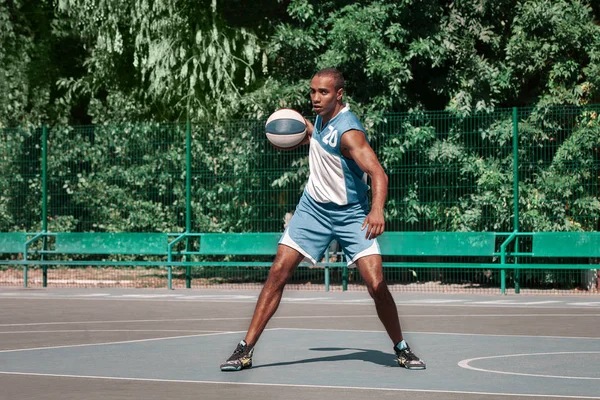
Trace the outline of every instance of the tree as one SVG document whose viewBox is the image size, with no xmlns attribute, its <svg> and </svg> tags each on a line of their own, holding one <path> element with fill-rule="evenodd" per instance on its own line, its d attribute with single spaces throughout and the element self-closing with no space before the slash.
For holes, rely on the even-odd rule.
<svg viewBox="0 0 600 400">
<path fill-rule="evenodd" d="M 206 121 L 225 118 L 238 109 L 239 99 L 263 73 L 267 67 L 262 43 L 255 33 L 243 26 L 230 27 L 222 16 L 228 11 L 218 9 L 216 1 L 166 0 L 162 1 L 134 0 L 127 1 L 61 0 L 59 4 L 59 14 L 73 30 L 79 32 L 88 52 L 85 62 L 87 73 L 79 79 L 66 77 L 58 82 L 67 92 L 67 103 L 82 95 L 90 97 L 89 111 L 96 122 L 143 120 L 169 121 L 189 119 Z"/>
<path fill-rule="evenodd" d="M 334 66 L 343 72 L 348 81 L 347 93 L 355 108 L 376 120 L 377 113 L 421 109 L 438 110 L 443 109 L 462 114 L 516 105 L 555 104 L 581 104 L 600 100 L 598 82 L 600 27 L 594 23 L 594 11 L 589 2 L 558 0 L 526 0 L 426 2 L 404 1 L 371 1 L 363 2 L 291 0 L 287 10 L 292 20 L 278 24 L 274 35 L 270 36 L 269 57 L 273 72 L 264 87 L 248 96 L 255 103 L 264 105 L 266 111 L 283 103 L 309 112 L 307 96 L 298 96 L 316 70 L 323 67 Z"/>
</svg>

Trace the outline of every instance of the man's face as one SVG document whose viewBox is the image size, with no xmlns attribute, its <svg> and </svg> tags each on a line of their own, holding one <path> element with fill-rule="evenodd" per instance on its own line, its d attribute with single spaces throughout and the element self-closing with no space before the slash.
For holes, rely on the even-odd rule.
<svg viewBox="0 0 600 400">
<path fill-rule="evenodd" d="M 327 76 L 314 76 L 311 82 L 310 89 L 310 95 L 313 108 L 316 114 L 321 115 L 325 120 L 333 114 L 342 97 L 343 89 L 341 88 L 337 91 L 335 90 L 334 79 Z"/>
</svg>

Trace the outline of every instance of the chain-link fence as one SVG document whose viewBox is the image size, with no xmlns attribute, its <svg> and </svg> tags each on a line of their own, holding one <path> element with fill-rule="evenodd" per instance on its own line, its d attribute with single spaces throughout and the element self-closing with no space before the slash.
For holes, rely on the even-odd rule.
<svg viewBox="0 0 600 400">
<path fill-rule="evenodd" d="M 219 125 L 171 124 L 135 124 L 0 130 L 0 232 L 207 232 L 280 232 L 293 211 L 308 177 L 307 147 L 283 153 L 272 148 L 264 138 L 264 121 L 236 121 Z M 369 139 L 390 179 L 386 211 L 387 231 L 492 231 L 496 232 L 599 231 L 600 216 L 600 106 L 560 106 L 543 108 L 500 109 L 495 112 L 465 115 L 421 111 L 386 115 L 376 122 L 364 120 Z M 481 269 L 409 269 L 386 270 L 391 285 L 417 289 L 434 281 L 438 290 L 455 287 L 497 287 L 496 271 Z M 68 269 L 52 266 L 56 285 L 71 281 L 102 281 L 102 285 L 165 286 L 164 269 L 120 268 L 117 273 L 101 267 Z M 260 284 L 266 275 L 267 269 L 204 267 L 189 270 L 195 285 Z M 522 288 L 580 287 L 598 259 L 589 259 L 590 269 L 579 271 L 529 272 Z M 299 269 L 294 279 L 304 286 L 322 284 L 323 274 L 321 269 Z M 21 270 L 4 266 L 2 285 L 18 282 Z M 523 252 L 532 246 L 526 238 L 518 243 Z M 122 256 L 118 260 L 143 260 L 156 258 Z M 360 284 L 360 278 L 350 273 L 349 282 Z M 3 253 L 0 258 L 9 259 L 20 256 Z M 203 260 L 200 256 L 189 256 L 188 261 Z M 30 277 L 32 286 L 36 281 L 34 268 Z M 438 257 L 435 262 L 458 260 Z M 112 274 L 120 279 L 100 278 Z M 70 259 L 88 259 L 73 254 Z"/>
</svg>

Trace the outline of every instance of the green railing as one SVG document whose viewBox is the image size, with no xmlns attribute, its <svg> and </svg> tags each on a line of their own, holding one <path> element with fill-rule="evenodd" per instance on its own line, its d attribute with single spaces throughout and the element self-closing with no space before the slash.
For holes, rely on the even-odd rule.
<svg viewBox="0 0 600 400">
<path fill-rule="evenodd" d="M 135 124 L 5 129 L 0 129 L 0 232 L 160 232 L 174 234 L 200 232 L 282 232 L 286 216 L 293 211 L 308 175 L 307 148 L 279 153 L 264 138 L 264 121 L 235 121 L 217 126 L 196 124 Z M 389 177 L 389 192 L 386 214 L 388 231 L 463 231 L 486 232 L 598 231 L 600 218 L 600 138 L 599 105 L 501 109 L 488 113 L 457 115 L 444 112 L 415 112 L 386 115 L 375 121 L 364 120 L 370 141 Z M 528 241 L 524 239 L 511 251 L 515 254 L 527 251 Z M 512 255 L 507 257 L 506 263 L 524 263 L 530 259 Z M 198 271 L 185 267 L 186 287 Z M 523 282 L 517 270 L 507 281 Z M 185 256 L 185 262 L 203 261 L 203 257 Z M 71 259 L 84 261 L 90 258 L 73 255 Z M 182 245 L 186 248 L 192 245 L 187 237 Z M 5 253 L 0 258 L 9 259 L 16 256 Z M 594 256 L 588 263 L 598 263 Z"/>
</svg>

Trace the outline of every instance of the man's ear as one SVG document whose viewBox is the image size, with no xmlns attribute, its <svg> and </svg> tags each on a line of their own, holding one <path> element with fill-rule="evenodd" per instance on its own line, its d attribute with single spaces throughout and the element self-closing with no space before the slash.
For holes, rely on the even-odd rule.
<svg viewBox="0 0 600 400">
<path fill-rule="evenodd" d="M 344 90 L 345 89 L 341 88 L 339 89 L 338 90 L 336 96 L 337 101 L 341 101 L 343 96 L 343 92 Z"/>
</svg>

